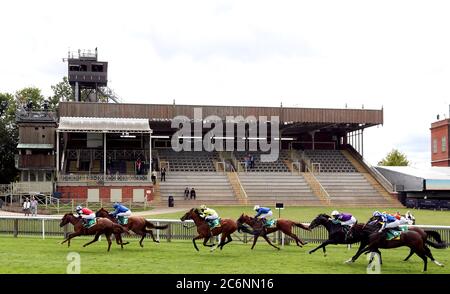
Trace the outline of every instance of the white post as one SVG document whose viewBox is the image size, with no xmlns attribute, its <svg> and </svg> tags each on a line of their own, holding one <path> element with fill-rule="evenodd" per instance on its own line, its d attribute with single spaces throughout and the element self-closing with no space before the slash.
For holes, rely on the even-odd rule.
<svg viewBox="0 0 450 294">
<path fill-rule="evenodd" d="M 104 179 L 103 179 L 105 182 L 106 178 L 106 167 L 107 169 L 106 164 L 106 131 L 104 134 L 104 165 L 103 163 L 104 167 Z"/>
<path fill-rule="evenodd" d="M 42 239 L 45 239 L 45 220 L 46 219 L 42 218 Z"/>
<path fill-rule="evenodd" d="M 282 232 L 281 231 L 282 237 L 281 235 L 282 243 L 282 247 L 284 247 L 285 237 L 284 233 Z"/>
<path fill-rule="evenodd" d="M 57 134 L 56 142 L 56 174 L 58 181 L 59 179 L 59 169 L 60 163 L 59 165 L 60 157 L 59 144 L 60 138 L 60 134 L 57 130 L 56 136 Z"/>
<path fill-rule="evenodd" d="M 160 229 L 157 229 L 157 238 L 156 238 L 159 242 L 160 240 Z M 161 225 L 159 224 L 161 223 L 157 222 L 157 226 Z"/>
</svg>

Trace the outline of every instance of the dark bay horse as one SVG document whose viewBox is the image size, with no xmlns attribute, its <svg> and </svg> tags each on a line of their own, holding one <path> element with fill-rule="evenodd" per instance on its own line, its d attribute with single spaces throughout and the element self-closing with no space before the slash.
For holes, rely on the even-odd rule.
<svg viewBox="0 0 450 294">
<path fill-rule="evenodd" d="M 364 224 L 356 224 L 352 226 L 351 233 L 348 239 L 346 239 L 346 234 L 343 229 L 342 225 L 337 223 L 333 223 L 331 217 L 326 214 L 319 214 L 316 218 L 312 220 L 309 226 L 311 230 L 321 225 L 325 227 L 328 232 L 328 239 L 323 242 L 317 247 L 309 251 L 309 255 L 321 248 L 323 249 L 324 256 L 326 256 L 326 246 L 331 244 L 335 245 L 342 244 L 352 244 L 360 242 L 359 248 L 355 256 L 350 259 L 346 261 L 347 263 L 355 261 L 368 244 L 368 236 L 363 233 Z M 378 251 L 380 255 L 380 261 L 381 259 L 381 253 Z"/>
<path fill-rule="evenodd" d="M 193 220 L 197 228 L 198 235 L 192 239 L 195 250 L 199 251 L 195 241 L 199 239 L 204 239 L 203 244 L 204 246 L 211 247 L 211 251 L 215 250 L 218 246 L 222 250 L 225 245 L 232 241 L 231 234 L 235 232 L 238 227 L 235 221 L 231 219 L 221 219 L 220 226 L 210 230 L 208 223 L 200 216 L 201 212 L 196 208 L 192 208 L 181 217 L 181 221 L 189 220 Z M 218 235 L 221 234 L 221 238 L 220 242 L 216 245 L 208 245 L 207 243 L 211 236 L 216 236 Z"/>
<path fill-rule="evenodd" d="M 444 266 L 436 260 L 435 260 L 427 244 L 435 248 L 440 249 L 446 248 L 447 244 L 443 242 L 439 233 L 434 231 L 423 230 L 417 227 L 409 227 L 408 231 L 401 232 L 399 239 L 387 240 L 386 235 L 386 231 L 382 232 L 377 232 L 380 228 L 381 224 L 377 222 L 373 222 L 371 218 L 364 228 L 364 233 L 369 236 L 369 243 L 366 248 L 360 253 L 371 252 L 378 252 L 379 249 L 391 249 L 406 246 L 410 248 L 410 253 L 405 261 L 409 259 L 413 254 L 417 254 L 424 262 L 423 272 L 427 271 L 427 257 L 431 259 L 437 266 Z M 437 241 L 436 243 L 428 239 L 428 235 Z"/>
<path fill-rule="evenodd" d="M 157 226 L 147 220 L 143 217 L 133 216 L 129 216 L 127 224 L 123 225 L 127 230 L 130 230 L 137 234 L 141 236 L 139 243 L 142 248 L 143 246 L 143 241 L 147 233 L 152 237 L 153 242 L 159 243 L 159 241 L 155 239 L 152 229 L 167 229 L 168 225 Z M 109 219 L 115 223 L 117 223 L 117 219 L 111 215 L 110 215 L 108 211 L 102 207 L 96 212 L 96 216 Z M 116 239 L 118 237 L 116 234 Z"/>
<path fill-rule="evenodd" d="M 280 248 L 271 243 L 270 239 L 266 235 L 275 232 L 279 230 L 292 238 L 296 241 L 297 246 L 301 247 L 308 243 L 303 241 L 296 235 L 292 231 L 292 227 L 295 226 L 302 228 L 302 229 L 310 231 L 310 229 L 306 226 L 301 223 L 285 219 L 277 219 L 275 227 L 266 227 L 264 231 L 261 227 L 261 223 L 260 219 L 254 218 L 244 214 L 242 214 L 237 221 L 239 228 L 246 232 L 254 235 L 253 246 L 252 244 L 251 250 L 255 247 L 258 237 L 261 236 L 273 247 L 279 250 Z M 254 230 L 252 231 L 246 229 L 241 225 L 248 224 Z"/>
<path fill-rule="evenodd" d="M 75 216 L 71 213 L 66 213 L 63 217 L 60 223 L 60 227 L 62 227 L 69 223 L 71 223 L 74 227 L 74 232 L 69 235 L 61 244 L 68 242 L 68 247 L 70 247 L 70 240 L 75 237 L 83 235 L 95 235 L 93 240 L 83 245 L 85 247 L 97 241 L 102 234 L 105 234 L 108 244 L 108 251 L 110 251 L 111 243 L 111 238 L 110 238 L 112 234 L 119 234 L 127 231 L 119 225 L 109 220 L 104 218 L 97 219 L 97 223 L 93 226 L 89 228 L 85 228 L 81 218 Z"/>
</svg>

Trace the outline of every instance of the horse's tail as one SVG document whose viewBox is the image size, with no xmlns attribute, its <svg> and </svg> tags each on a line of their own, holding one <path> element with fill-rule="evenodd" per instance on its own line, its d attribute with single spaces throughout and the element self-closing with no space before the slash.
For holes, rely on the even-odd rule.
<svg viewBox="0 0 450 294">
<path fill-rule="evenodd" d="M 153 229 L 166 229 L 168 228 L 168 224 L 159 226 L 155 225 L 149 221 L 147 220 L 145 220 L 145 224 L 146 228 Z"/>
<path fill-rule="evenodd" d="M 427 239 L 425 242 L 427 244 L 433 247 L 433 248 L 440 249 L 446 248 L 449 245 L 443 241 L 439 233 L 435 231 L 425 230 L 426 235 L 427 233 L 427 238 L 430 237 L 434 239 L 437 243 L 431 241 Z"/>
<path fill-rule="evenodd" d="M 293 222 L 295 226 L 296 226 L 308 231 L 310 231 L 312 230 L 308 227 L 310 226 L 307 226 L 301 223 L 295 222 Z"/>
</svg>

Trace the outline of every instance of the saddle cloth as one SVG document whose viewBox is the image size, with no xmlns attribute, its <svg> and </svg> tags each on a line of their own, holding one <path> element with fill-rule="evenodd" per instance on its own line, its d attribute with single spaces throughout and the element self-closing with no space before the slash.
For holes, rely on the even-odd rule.
<svg viewBox="0 0 450 294">
<path fill-rule="evenodd" d="M 97 222 L 97 218 L 93 218 L 95 219 L 87 220 L 86 223 L 85 222 L 84 227 L 88 229 L 94 226 Z"/>
<path fill-rule="evenodd" d="M 213 228 L 219 227 L 221 226 L 220 221 L 221 223 L 221 219 L 219 218 L 216 219 L 211 221 L 209 221 L 207 222 L 210 228 L 211 229 L 215 229 Z"/>
<path fill-rule="evenodd" d="M 406 226 L 398 226 L 399 230 L 395 230 L 391 229 L 388 230 L 386 236 L 386 240 L 390 241 L 391 240 L 399 240 L 400 238 L 401 233 L 404 232 L 408 231 L 408 227 Z"/>
</svg>

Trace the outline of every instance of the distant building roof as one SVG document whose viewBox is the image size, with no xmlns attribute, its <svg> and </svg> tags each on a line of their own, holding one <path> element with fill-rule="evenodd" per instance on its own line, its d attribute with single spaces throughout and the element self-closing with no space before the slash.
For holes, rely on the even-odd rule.
<svg viewBox="0 0 450 294">
<path fill-rule="evenodd" d="M 118 133 L 122 132 L 135 133 L 150 133 L 151 131 L 148 119 L 124 118 L 110 118 L 88 117 L 60 117 L 59 125 L 57 131 L 60 132 L 74 132 L 97 133 Z"/>
</svg>

